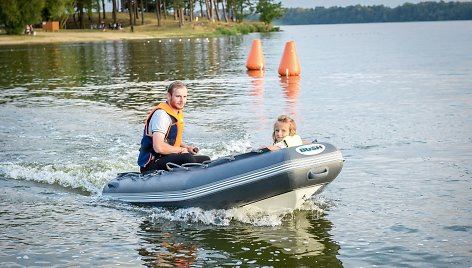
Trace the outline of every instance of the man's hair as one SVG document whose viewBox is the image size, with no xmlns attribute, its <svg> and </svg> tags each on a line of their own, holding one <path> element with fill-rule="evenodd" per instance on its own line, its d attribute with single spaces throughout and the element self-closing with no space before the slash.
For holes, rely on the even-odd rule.
<svg viewBox="0 0 472 268">
<path fill-rule="evenodd" d="M 167 86 L 167 92 L 171 94 L 172 95 L 175 89 L 180 88 L 185 88 L 187 87 L 186 84 L 180 81 L 175 81 L 173 82 Z"/>
</svg>

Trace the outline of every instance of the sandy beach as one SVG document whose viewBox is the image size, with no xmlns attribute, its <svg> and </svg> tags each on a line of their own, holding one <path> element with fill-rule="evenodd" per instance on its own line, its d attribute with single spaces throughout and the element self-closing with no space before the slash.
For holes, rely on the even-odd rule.
<svg viewBox="0 0 472 268">
<path fill-rule="evenodd" d="M 186 36 L 184 37 L 196 36 L 211 35 L 213 34 L 211 32 L 201 31 L 197 31 L 190 34 L 186 31 L 181 32 L 177 31 L 160 31 L 130 32 L 128 28 L 121 31 L 84 31 L 62 30 L 58 32 L 49 32 L 37 31 L 35 35 L 0 35 L 0 45 L 10 45 L 33 44 L 56 43 L 69 43 L 88 42 L 111 41 L 122 40 L 145 39 L 166 38 L 173 37 Z"/>
<path fill-rule="evenodd" d="M 243 30 L 246 33 L 266 28 L 261 22 L 244 22 L 240 23 L 216 21 L 210 21 L 201 17 L 190 23 L 188 22 L 179 28 L 179 22 L 171 18 L 161 20 L 161 26 L 157 27 L 157 20 L 154 13 L 144 13 L 144 24 L 139 23 L 134 26 L 134 32 L 131 32 L 127 13 L 118 13 L 118 17 L 117 21 L 124 26 L 121 30 L 116 30 L 108 29 L 104 30 L 96 29 L 89 29 L 90 25 L 86 25 L 87 29 L 61 29 L 56 32 L 47 32 L 37 26 L 35 28 L 35 35 L 8 35 L 0 28 L 0 46 L 5 45 L 39 44 L 52 43 L 70 43 L 93 42 L 109 41 L 143 39 L 188 37 L 205 37 L 218 36 L 224 34 L 241 34 Z M 107 13 L 108 19 L 105 19 L 105 25 L 111 24 L 111 13 Z M 92 25 L 97 25 L 99 19 L 94 17 Z M 71 22 L 69 26 L 74 26 Z"/>
</svg>

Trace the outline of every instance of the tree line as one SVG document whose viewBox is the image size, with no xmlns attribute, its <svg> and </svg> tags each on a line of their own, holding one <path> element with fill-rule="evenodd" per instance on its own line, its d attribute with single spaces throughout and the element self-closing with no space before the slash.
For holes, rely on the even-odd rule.
<svg viewBox="0 0 472 268">
<path fill-rule="evenodd" d="M 91 16 L 97 16 L 99 21 L 105 20 L 107 15 L 105 11 L 106 3 L 112 7 L 111 17 L 113 24 L 117 24 L 117 12 L 127 12 L 129 16 L 129 23 L 131 30 L 139 23 L 144 24 L 143 12 L 155 12 L 157 19 L 157 27 L 161 27 L 161 20 L 170 17 L 178 21 L 180 26 L 187 22 L 194 22 L 197 16 L 213 21 L 240 22 L 249 15 L 257 14 L 262 22 L 270 24 L 272 20 L 282 16 L 282 4 L 273 0 L 0 0 L 0 27 L 4 28 L 7 34 L 18 34 L 23 32 L 25 25 L 40 23 L 44 21 L 58 20 L 62 29 L 69 19 L 73 19 L 80 29 L 86 29 L 86 20 L 91 21 Z"/>
<path fill-rule="evenodd" d="M 455 20 L 472 20 L 472 2 L 447 2 L 441 1 L 439 2 L 423 2 L 416 4 L 406 3 L 398 7 L 392 8 L 381 5 L 367 6 L 363 6 L 359 5 L 343 7 L 333 7 L 327 8 L 321 7 L 317 7 L 313 9 L 291 8 L 285 9 L 284 16 L 275 23 L 280 24 L 292 25 L 305 24 L 326 24 L 349 23 L 393 22 L 426 21 Z"/>
</svg>

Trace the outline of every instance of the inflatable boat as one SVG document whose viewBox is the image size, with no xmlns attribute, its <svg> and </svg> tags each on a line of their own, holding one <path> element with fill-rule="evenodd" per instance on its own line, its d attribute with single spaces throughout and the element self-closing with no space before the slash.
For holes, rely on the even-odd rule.
<svg viewBox="0 0 472 268">
<path fill-rule="evenodd" d="M 308 144 L 274 151 L 257 150 L 242 154 L 223 157 L 201 164 L 185 164 L 181 166 L 171 163 L 167 165 L 169 171 L 158 171 L 144 175 L 136 172 L 121 173 L 114 179 L 105 185 L 102 193 L 104 197 L 125 202 L 172 208 L 197 207 L 205 209 L 223 209 L 247 206 L 251 206 L 266 210 L 295 209 L 312 196 L 322 191 L 340 173 L 344 161 L 341 152 L 331 144 L 322 142 Z"/>
</svg>

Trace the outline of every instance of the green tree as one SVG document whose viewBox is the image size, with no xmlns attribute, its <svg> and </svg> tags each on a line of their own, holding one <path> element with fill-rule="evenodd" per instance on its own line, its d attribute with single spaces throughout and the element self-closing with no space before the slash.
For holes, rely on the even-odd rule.
<svg viewBox="0 0 472 268">
<path fill-rule="evenodd" d="M 228 0 L 227 3 L 228 8 L 230 11 L 232 20 L 235 21 L 240 22 L 249 15 L 253 13 L 254 9 L 253 3 L 249 0 Z"/>
<path fill-rule="evenodd" d="M 69 2 L 72 2 L 69 0 L 45 0 L 45 6 L 43 10 L 42 11 L 42 17 L 44 21 L 56 20 L 60 20 L 65 15 L 66 11 L 66 7 Z"/>
<path fill-rule="evenodd" d="M 7 34 L 22 34 L 27 24 L 35 24 L 41 22 L 41 12 L 45 4 L 45 0 L 0 0 L 0 24 L 4 24 L 5 30 Z"/>
<path fill-rule="evenodd" d="M 281 2 L 275 3 L 272 2 L 272 0 L 259 0 L 258 4 L 256 6 L 256 14 L 259 14 L 259 21 L 263 22 L 267 25 L 270 25 L 273 20 L 280 18 L 283 16 L 283 11 L 282 4 Z"/>
</svg>

